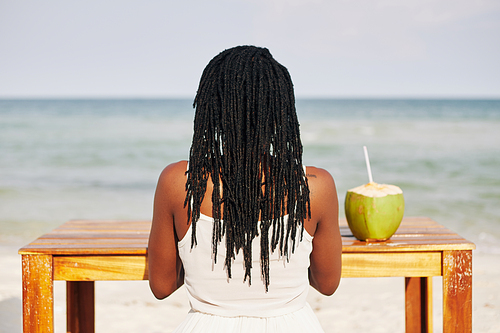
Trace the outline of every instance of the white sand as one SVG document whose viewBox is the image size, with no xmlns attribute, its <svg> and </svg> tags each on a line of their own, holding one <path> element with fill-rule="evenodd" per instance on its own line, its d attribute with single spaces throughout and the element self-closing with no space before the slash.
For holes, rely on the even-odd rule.
<svg viewBox="0 0 500 333">
<path fill-rule="evenodd" d="M 331 297 L 322 296 L 312 289 L 309 295 L 309 302 L 316 313 L 326 332 L 404 332 L 404 278 L 364 278 L 362 279 L 343 279 L 337 292 Z M 182 320 L 189 308 L 183 287 L 166 300 L 159 301 L 154 298 L 149 289 L 147 281 L 124 282 L 96 282 L 96 332 L 170 332 Z M 474 252 L 473 263 L 473 332 L 500 332 L 500 255 L 491 255 Z M 0 332 L 22 332 L 22 301 L 20 256 L 17 255 L 17 248 L 4 247 L 0 249 Z M 54 308 L 56 332 L 65 332 L 65 282 L 55 281 L 55 304 Z M 437 277 L 433 279 L 434 289 L 434 332 L 442 332 L 442 313 L 441 278 Z"/>
</svg>

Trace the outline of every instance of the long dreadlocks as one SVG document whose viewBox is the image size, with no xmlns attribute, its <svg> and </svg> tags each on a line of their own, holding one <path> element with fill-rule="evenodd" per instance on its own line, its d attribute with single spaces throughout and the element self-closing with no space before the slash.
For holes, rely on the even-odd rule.
<svg viewBox="0 0 500 333">
<path fill-rule="evenodd" d="M 218 245 L 225 234 L 226 246 L 225 264 L 229 278 L 231 278 L 231 264 L 239 250 L 243 249 L 245 273 L 244 280 L 251 282 L 252 254 L 252 240 L 260 234 L 260 257 L 262 277 L 267 291 L 269 284 L 269 252 L 279 247 L 280 255 L 289 258 L 289 248 L 293 254 L 297 232 L 302 236 L 304 227 L 303 222 L 310 214 L 309 189 L 302 165 L 302 150 L 292 82 L 287 69 L 276 61 L 267 49 L 250 46 L 239 46 L 224 51 L 211 60 L 203 72 L 193 106 L 196 110 L 194 122 L 194 132 L 187 175 L 185 206 L 188 205 L 188 218 L 192 223 L 191 247 L 196 244 L 196 224 L 200 215 L 200 206 L 205 194 L 209 175 L 213 183 L 212 202 L 214 220 L 212 240 L 212 250 L 216 259 Z M 288 223 L 283 219 L 288 214 Z"/>
</svg>

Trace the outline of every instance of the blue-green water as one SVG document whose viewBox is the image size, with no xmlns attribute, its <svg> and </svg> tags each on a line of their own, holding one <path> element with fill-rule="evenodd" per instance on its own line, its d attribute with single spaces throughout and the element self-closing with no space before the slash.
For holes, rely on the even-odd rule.
<svg viewBox="0 0 500 333">
<path fill-rule="evenodd" d="M 99 219 L 147 219 L 151 217 L 152 199 L 158 174 L 168 163 L 187 158 L 191 140 L 193 112 L 192 100 L 0 100 L 0 245 L 28 241 L 70 219 L 80 218 Z M 404 191 L 407 216 L 429 216 L 478 244 L 478 251 L 500 254 L 500 100 L 299 100 L 297 106 L 304 147 L 304 163 L 328 169 L 335 178 L 341 204 L 348 189 L 368 182 L 362 146 L 368 146 L 374 181 L 379 182 L 399 185 Z"/>
</svg>

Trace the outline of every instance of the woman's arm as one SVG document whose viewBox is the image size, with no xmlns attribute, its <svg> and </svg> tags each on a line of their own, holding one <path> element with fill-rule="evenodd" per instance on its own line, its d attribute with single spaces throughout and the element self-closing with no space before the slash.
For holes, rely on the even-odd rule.
<svg viewBox="0 0 500 333">
<path fill-rule="evenodd" d="M 310 190 L 311 210 L 311 221 L 316 222 L 316 227 L 313 240 L 313 249 L 310 256 L 309 278 L 310 284 L 321 293 L 327 295 L 332 295 L 339 285 L 341 273 L 341 259 L 342 245 L 338 221 L 338 200 L 335 183 L 332 177 L 326 170 L 312 167 L 307 167 L 307 176 Z"/>
<path fill-rule="evenodd" d="M 154 201 L 152 225 L 148 245 L 148 258 L 149 280 L 150 287 L 156 298 L 162 299 L 168 296 L 176 290 L 183 284 L 184 276 L 184 272 L 178 252 L 177 244 L 178 240 L 175 229 L 174 218 L 174 212 L 179 210 L 179 205 L 183 205 L 185 195 L 184 186 L 185 177 L 183 177 L 185 169 L 185 163 L 179 162 L 167 166 L 160 175 L 155 195 Z M 184 170 L 178 171 L 183 168 L 184 164 Z"/>
</svg>

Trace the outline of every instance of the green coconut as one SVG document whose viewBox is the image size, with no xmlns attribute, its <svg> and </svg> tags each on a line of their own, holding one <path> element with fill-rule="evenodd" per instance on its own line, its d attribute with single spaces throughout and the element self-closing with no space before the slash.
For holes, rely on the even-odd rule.
<svg viewBox="0 0 500 333">
<path fill-rule="evenodd" d="M 347 191 L 345 202 L 345 212 L 348 224 L 353 234 L 357 239 L 365 241 L 381 241 L 389 239 L 397 230 L 402 220 L 404 213 L 404 200 L 402 191 L 398 186 L 383 184 L 377 184 L 374 181 Z"/>
</svg>

